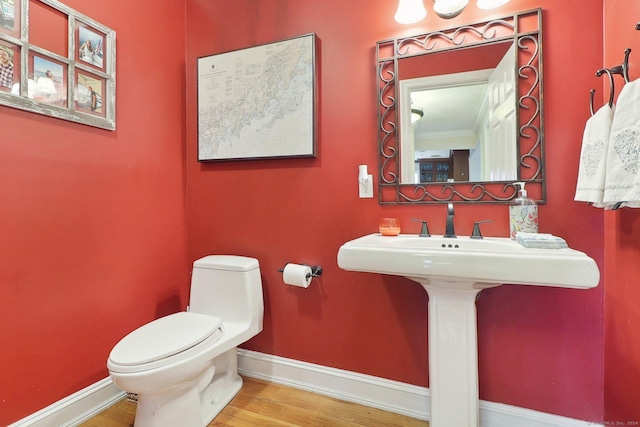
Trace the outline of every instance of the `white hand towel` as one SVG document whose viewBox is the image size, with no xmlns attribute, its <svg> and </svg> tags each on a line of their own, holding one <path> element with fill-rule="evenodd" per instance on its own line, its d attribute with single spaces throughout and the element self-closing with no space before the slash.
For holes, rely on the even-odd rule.
<svg viewBox="0 0 640 427">
<path fill-rule="evenodd" d="M 640 79 L 635 81 L 625 84 L 619 96 L 613 121 L 608 150 L 603 204 L 611 206 L 622 202 L 621 206 L 640 207 Z"/>
<path fill-rule="evenodd" d="M 576 190 L 574 200 L 579 201 L 590 202 L 597 207 L 602 207 L 605 183 L 605 174 L 607 153 L 615 106 L 612 108 L 609 104 L 605 104 L 592 116 L 588 120 L 584 129 Z"/>
</svg>

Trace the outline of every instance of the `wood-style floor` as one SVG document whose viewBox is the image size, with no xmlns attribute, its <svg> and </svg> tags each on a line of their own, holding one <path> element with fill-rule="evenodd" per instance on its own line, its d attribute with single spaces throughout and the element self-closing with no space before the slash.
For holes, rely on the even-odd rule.
<svg viewBox="0 0 640 427">
<path fill-rule="evenodd" d="M 293 426 L 316 427 L 314 426 L 347 427 L 365 426 L 370 427 L 428 427 L 428 422 L 393 413 L 348 402 L 310 392 L 249 378 L 244 378 L 244 384 L 241 390 L 229 404 L 207 427 Z M 132 427 L 134 422 L 136 405 L 125 399 L 85 422 L 79 427 Z"/>
</svg>

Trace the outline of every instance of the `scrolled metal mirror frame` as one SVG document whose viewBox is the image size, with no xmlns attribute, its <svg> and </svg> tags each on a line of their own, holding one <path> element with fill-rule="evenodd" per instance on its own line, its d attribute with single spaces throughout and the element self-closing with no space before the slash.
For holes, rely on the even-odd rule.
<svg viewBox="0 0 640 427">
<path fill-rule="evenodd" d="M 512 181 L 428 183 L 414 184 L 400 184 L 399 161 L 400 136 L 397 124 L 399 120 L 397 104 L 398 63 L 400 59 L 457 49 L 466 49 L 511 40 L 517 45 L 516 68 L 518 78 L 517 109 L 518 138 L 517 147 L 519 168 L 517 181 L 525 182 L 529 196 L 541 203 L 546 203 L 544 150 L 543 89 L 542 66 L 542 9 L 534 9 L 499 18 L 414 36 L 379 41 L 376 45 L 378 93 L 379 177 L 379 204 L 424 204 L 449 202 L 472 203 L 507 203 L 517 196 L 517 190 Z"/>
</svg>

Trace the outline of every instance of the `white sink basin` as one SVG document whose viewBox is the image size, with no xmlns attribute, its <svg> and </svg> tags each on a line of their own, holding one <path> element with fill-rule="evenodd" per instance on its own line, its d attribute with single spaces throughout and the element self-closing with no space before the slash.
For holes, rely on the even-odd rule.
<svg viewBox="0 0 640 427">
<path fill-rule="evenodd" d="M 345 243 L 338 252 L 338 265 L 346 270 L 405 276 L 409 278 L 444 278 L 451 280 L 469 281 L 491 284 L 519 284 L 586 289 L 596 287 L 599 281 L 599 271 L 595 261 L 583 253 L 572 249 L 541 249 L 527 248 L 508 238 L 496 238 L 472 239 L 468 237 L 446 238 L 440 236 L 424 237 L 413 235 L 385 236 L 378 234 L 371 234 Z"/>
<path fill-rule="evenodd" d="M 595 261 L 582 252 L 570 249 L 539 249 L 527 248 L 507 238 L 472 239 L 468 237 L 448 238 L 434 236 L 425 238 L 414 235 L 385 236 L 372 234 L 345 243 L 338 251 L 338 266 L 346 270 L 404 276 L 421 284 L 429 295 L 428 327 L 430 410 L 428 417 L 431 427 L 479 427 L 479 407 L 477 361 L 477 321 L 475 301 L 478 293 L 483 289 L 508 284 L 530 285 L 585 289 L 597 286 L 600 275 Z"/>
</svg>

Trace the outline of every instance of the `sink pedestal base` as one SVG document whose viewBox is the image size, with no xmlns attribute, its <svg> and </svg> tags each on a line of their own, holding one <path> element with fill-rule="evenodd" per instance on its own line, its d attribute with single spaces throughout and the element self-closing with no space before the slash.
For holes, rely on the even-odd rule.
<svg viewBox="0 0 640 427">
<path fill-rule="evenodd" d="M 429 371 L 429 384 L 431 399 L 430 427 L 479 427 L 479 402 L 477 346 L 477 317 L 475 304 L 478 293 L 483 289 L 500 285 L 495 284 L 453 281 L 409 277 L 421 284 L 429 294 L 428 319 Z"/>
</svg>

